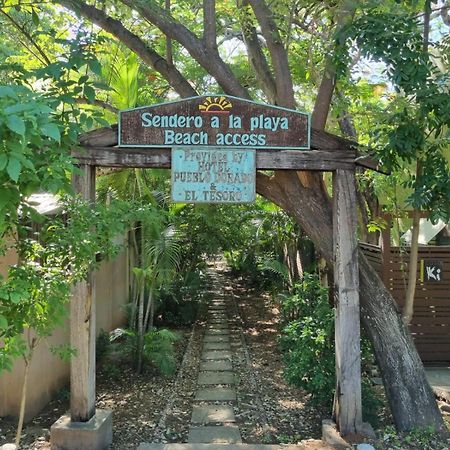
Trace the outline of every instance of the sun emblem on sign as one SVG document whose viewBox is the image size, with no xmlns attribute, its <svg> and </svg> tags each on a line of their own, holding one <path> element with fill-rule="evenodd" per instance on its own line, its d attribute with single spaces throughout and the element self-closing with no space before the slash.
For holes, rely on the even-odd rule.
<svg viewBox="0 0 450 450">
<path fill-rule="evenodd" d="M 232 107 L 232 103 L 225 98 L 226 97 L 220 96 L 222 97 L 208 97 L 204 100 L 202 104 L 199 105 L 199 109 L 201 113 L 218 114 L 229 114 L 229 111 Z"/>
</svg>

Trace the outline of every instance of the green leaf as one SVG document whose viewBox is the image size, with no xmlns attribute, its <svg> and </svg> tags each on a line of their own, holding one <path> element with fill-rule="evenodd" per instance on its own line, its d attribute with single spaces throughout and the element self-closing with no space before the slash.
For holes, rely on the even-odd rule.
<svg viewBox="0 0 450 450">
<path fill-rule="evenodd" d="M 34 8 L 32 11 L 32 20 L 35 26 L 38 26 L 40 21 L 39 17 Z"/>
<path fill-rule="evenodd" d="M 7 127 L 12 131 L 17 134 L 24 136 L 25 134 L 25 129 L 26 131 L 24 120 L 19 117 L 15 115 L 11 115 L 7 117 L 6 123 Z"/>
<path fill-rule="evenodd" d="M 98 60 L 92 60 L 88 62 L 89 69 L 90 68 L 96 75 L 101 76 L 102 74 L 102 69 L 101 65 Z"/>
<path fill-rule="evenodd" d="M 3 170 L 5 168 L 8 161 L 8 157 L 7 155 L 3 153 L 4 154 L 0 154 L 0 170 Z"/>
<path fill-rule="evenodd" d="M 85 85 L 84 88 L 84 94 L 89 101 L 93 103 L 95 100 L 95 90 L 91 86 Z"/>
<path fill-rule="evenodd" d="M 11 156 L 6 169 L 9 176 L 14 182 L 17 182 L 19 178 L 22 166 L 18 159 L 16 159 L 12 154 Z"/>
<path fill-rule="evenodd" d="M 59 144 L 61 136 L 59 129 L 56 124 L 52 123 L 47 123 L 43 125 L 42 124 L 41 130 L 42 134 L 58 142 Z"/>
<path fill-rule="evenodd" d="M 20 292 L 14 292 L 14 291 L 10 293 L 10 299 L 14 304 L 18 304 L 21 300 L 22 297 Z"/>
<path fill-rule="evenodd" d="M 0 316 L 0 329 L 6 329 L 8 326 L 8 322 L 6 318 L 7 317 L 5 317 L 1 315 Z"/>
</svg>

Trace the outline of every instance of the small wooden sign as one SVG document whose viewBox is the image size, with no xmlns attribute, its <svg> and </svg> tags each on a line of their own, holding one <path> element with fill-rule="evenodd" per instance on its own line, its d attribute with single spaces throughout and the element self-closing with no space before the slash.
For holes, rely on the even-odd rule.
<svg viewBox="0 0 450 450">
<path fill-rule="evenodd" d="M 172 152 L 172 198 L 173 202 L 190 203 L 248 203 L 255 201 L 255 150 L 246 150 L 222 148 L 174 148 Z"/>
<path fill-rule="evenodd" d="M 155 147 L 160 148 L 193 147 L 248 148 L 302 150 L 310 148 L 310 134 L 309 115 L 302 112 L 258 103 L 225 95 L 207 95 L 173 102 L 127 110 L 119 112 L 119 147 Z"/>
</svg>

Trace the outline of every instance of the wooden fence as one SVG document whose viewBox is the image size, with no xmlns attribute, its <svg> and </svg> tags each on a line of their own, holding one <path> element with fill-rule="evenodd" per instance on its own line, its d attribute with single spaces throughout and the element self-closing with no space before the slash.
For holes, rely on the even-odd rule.
<svg viewBox="0 0 450 450">
<path fill-rule="evenodd" d="M 415 295 L 414 314 L 410 329 L 418 351 L 423 361 L 429 363 L 450 362 L 450 246 L 421 246 L 419 248 L 416 291 Z M 408 268 L 409 248 L 390 247 L 384 253 L 379 246 L 361 243 L 360 247 L 385 284 L 392 293 L 399 306 L 403 307 L 405 299 Z"/>
</svg>

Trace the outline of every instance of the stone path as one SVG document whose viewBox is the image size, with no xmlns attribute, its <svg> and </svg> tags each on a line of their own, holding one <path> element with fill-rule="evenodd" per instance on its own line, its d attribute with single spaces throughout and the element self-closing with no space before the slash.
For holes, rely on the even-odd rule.
<svg viewBox="0 0 450 450">
<path fill-rule="evenodd" d="M 242 442 L 240 431 L 235 422 L 234 406 L 236 402 L 235 379 L 232 363 L 232 351 L 231 342 L 233 338 L 228 319 L 226 301 L 218 294 L 208 307 L 206 330 L 204 336 L 197 390 L 191 418 L 191 424 L 188 439 L 188 444 L 236 444 Z"/>
</svg>

